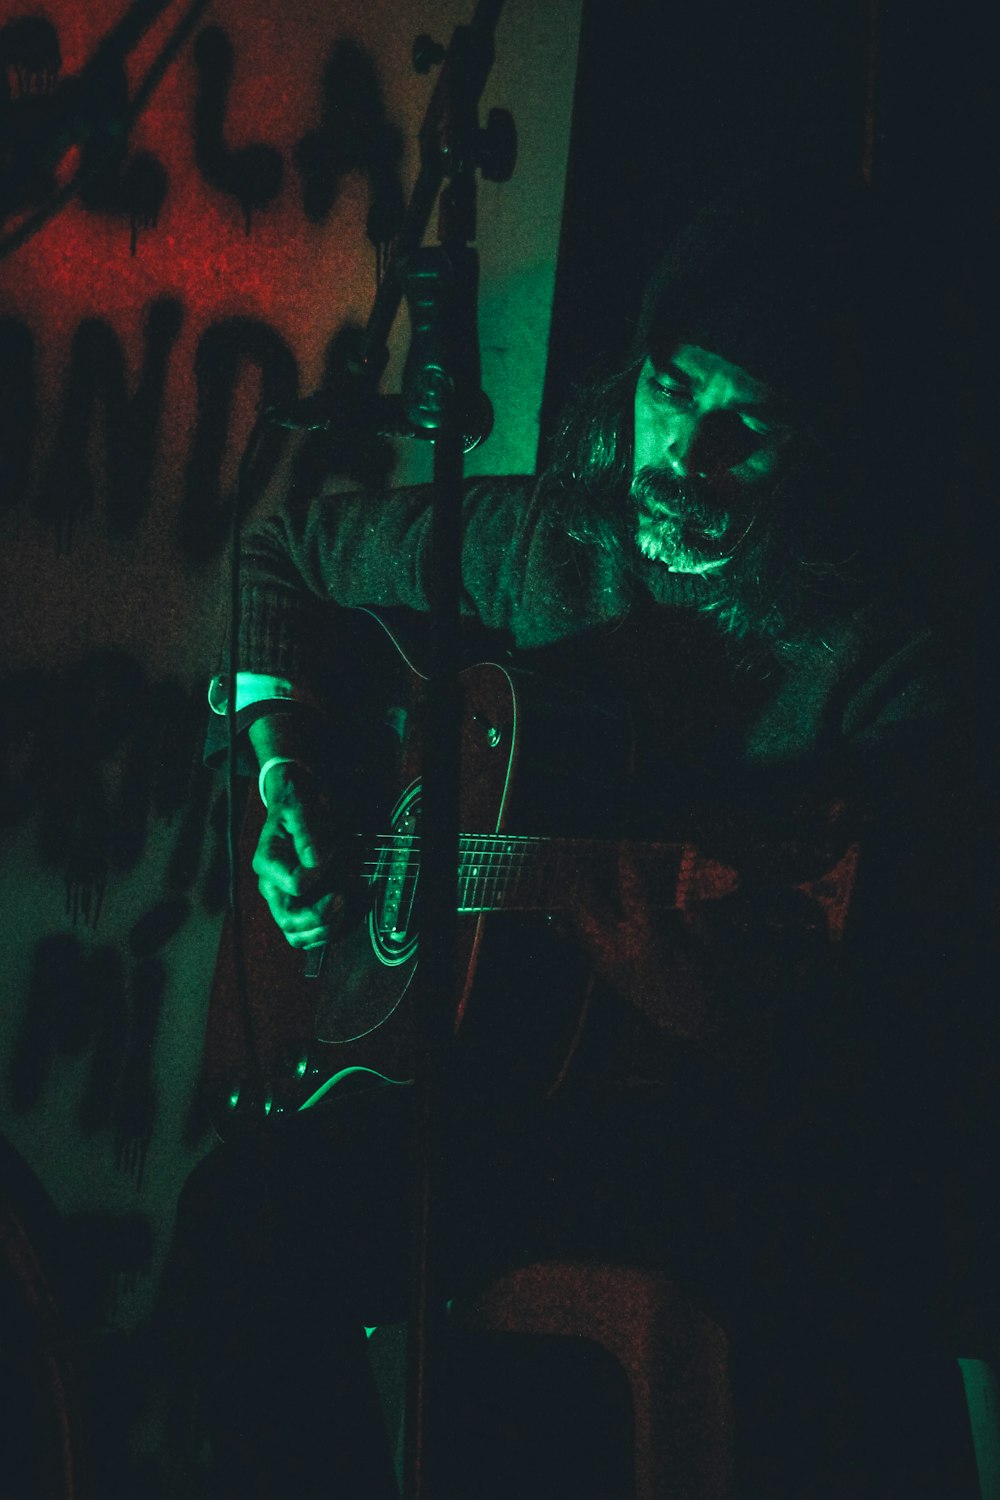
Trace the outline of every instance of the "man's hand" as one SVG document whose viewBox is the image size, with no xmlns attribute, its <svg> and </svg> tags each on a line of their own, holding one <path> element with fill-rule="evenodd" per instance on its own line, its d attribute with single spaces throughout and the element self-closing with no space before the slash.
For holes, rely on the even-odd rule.
<svg viewBox="0 0 1000 1500">
<path fill-rule="evenodd" d="M 580 892 L 582 898 L 573 914 L 577 936 L 592 960 L 597 974 L 616 992 L 660 1028 L 686 1040 L 702 1040 L 714 1034 L 712 991 L 706 971 L 704 946 L 698 917 L 693 913 L 659 909 L 654 893 L 649 891 L 628 843 L 620 844 L 614 897 L 596 883 Z"/>
<path fill-rule="evenodd" d="M 277 764 L 268 771 L 266 784 L 267 814 L 252 862 L 261 893 L 289 945 L 302 950 L 324 945 L 336 932 L 345 906 L 343 891 L 334 887 L 339 875 L 333 819 L 330 806 L 313 773 L 302 764 Z"/>
</svg>

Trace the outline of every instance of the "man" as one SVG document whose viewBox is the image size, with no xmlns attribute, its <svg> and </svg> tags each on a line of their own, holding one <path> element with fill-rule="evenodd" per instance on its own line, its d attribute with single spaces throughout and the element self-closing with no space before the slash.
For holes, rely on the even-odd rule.
<svg viewBox="0 0 1000 1500">
<path fill-rule="evenodd" d="M 681 343 L 658 368 L 647 355 L 634 382 L 634 449 L 631 491 L 635 545 L 641 555 L 670 574 L 707 580 L 733 565 L 754 521 L 754 493 L 771 479 L 780 465 L 788 434 L 777 394 L 734 364 L 693 344 Z M 329 941 L 343 903 L 341 892 L 326 892 L 313 901 L 305 899 L 312 871 L 330 855 L 329 819 L 317 807 L 315 778 L 303 753 L 294 697 L 289 704 L 258 699 L 262 713 L 249 724 L 249 735 L 264 773 L 260 785 L 270 813 L 253 863 L 272 914 L 292 946 L 306 949 Z M 314 508 L 293 542 L 290 529 L 279 545 L 323 553 L 314 582 L 343 566 L 348 598 L 358 605 L 405 602 L 398 596 L 376 596 L 365 568 L 383 565 L 382 549 L 409 567 L 425 553 L 429 495 L 408 493 L 387 500 L 387 510 L 375 517 L 367 500 L 355 501 L 358 522 L 369 528 L 371 560 L 367 562 L 356 533 L 348 536 L 347 505 L 333 501 L 325 518 Z M 540 617 L 524 599 L 504 598 L 505 581 L 496 565 L 473 598 L 479 618 L 512 634 L 517 644 L 537 647 Z M 522 528 L 531 506 L 523 485 L 502 486 L 500 504 L 491 506 L 483 487 L 472 488 L 466 547 L 488 551 L 477 535 L 481 513 L 490 507 L 489 530 Z M 262 536 L 249 541 L 247 557 L 264 571 L 264 550 L 274 543 Z M 587 600 L 588 613 L 613 619 L 623 605 L 617 596 L 610 605 Z M 404 601 L 421 607 L 426 598 L 418 592 Z M 550 557 L 538 587 L 547 589 Z M 253 692 L 253 675 L 245 675 L 245 691 Z M 340 565 L 333 555 L 342 551 L 350 561 Z M 268 676 L 260 674 L 267 690 L 274 691 Z M 578 623 L 570 614 L 568 623 L 575 633 Z M 563 609 L 584 603 L 573 599 Z"/>
<path fill-rule="evenodd" d="M 845 247 L 800 209 L 711 216 L 668 260 L 646 297 L 632 358 L 623 370 L 582 390 L 538 479 L 477 480 L 466 492 L 462 578 L 465 616 L 503 657 L 592 694 L 628 700 L 636 734 L 629 775 L 609 772 L 599 812 L 616 835 L 689 841 L 741 882 L 721 898 L 674 911 L 626 852 L 614 888 L 594 882 L 567 923 L 614 1010 L 614 1070 L 598 1066 L 517 1117 L 457 1092 L 444 1217 L 448 1274 L 458 1284 L 522 1257 L 578 1255 L 664 1264 L 724 1323 L 732 1340 L 738 1496 L 938 1495 L 950 1482 L 922 1439 L 942 1417 L 951 1350 L 936 1347 L 947 1269 L 942 1211 L 963 1148 L 950 1138 L 940 1059 L 966 1067 L 976 1022 L 967 941 L 973 923 L 965 859 L 973 768 L 960 707 L 961 659 L 935 605 L 918 428 L 890 429 L 881 380 L 895 396 L 885 343 L 870 336 L 871 291 Z M 360 1462 L 350 1434 L 367 1418 L 359 1364 L 331 1357 L 324 1384 L 265 1393 L 245 1373 L 265 1359 L 295 1367 L 308 1341 L 293 1329 L 292 1292 L 308 1282 L 325 1339 L 405 1311 L 409 1120 L 407 1090 L 383 1088 L 298 1117 L 266 1147 L 208 1163 L 183 1206 L 208 1348 L 228 1350 L 227 1376 L 207 1398 L 231 1474 L 240 1466 L 319 1495 Z M 275 922 L 295 950 L 336 942 L 348 917 L 338 852 L 352 822 L 350 803 L 319 767 L 318 740 L 345 735 L 351 708 L 329 685 L 349 680 L 344 609 L 426 612 L 429 494 L 409 489 L 378 498 L 340 495 L 281 509 L 245 537 L 237 721 L 255 750 L 267 813 L 253 865 Z M 378 1495 L 385 1475 L 371 1454 L 342 1492 Z M 889 1386 L 867 1351 L 891 1346 L 909 1373 Z M 940 986 L 957 996 L 943 1015 Z"/>
</svg>

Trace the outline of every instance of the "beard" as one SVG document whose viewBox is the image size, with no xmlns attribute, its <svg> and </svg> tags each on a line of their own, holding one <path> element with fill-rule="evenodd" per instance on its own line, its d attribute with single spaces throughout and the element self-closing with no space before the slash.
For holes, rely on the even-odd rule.
<svg viewBox="0 0 1000 1500">
<path fill-rule="evenodd" d="M 662 563 L 670 572 L 711 576 L 727 566 L 738 538 L 732 514 L 721 491 L 704 480 L 690 477 L 680 478 L 668 470 L 645 466 L 634 477 L 630 491 L 636 506 L 635 541 L 641 553 L 650 560 Z"/>
</svg>

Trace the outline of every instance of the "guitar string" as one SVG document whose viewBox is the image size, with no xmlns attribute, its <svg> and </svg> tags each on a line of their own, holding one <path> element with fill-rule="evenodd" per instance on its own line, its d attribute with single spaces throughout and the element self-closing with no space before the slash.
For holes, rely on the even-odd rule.
<svg viewBox="0 0 1000 1500">
<path fill-rule="evenodd" d="M 475 850 L 472 845 L 477 842 L 485 845 L 493 839 L 481 839 L 477 836 L 464 836 L 459 845 L 460 855 L 471 857 L 477 853 L 488 860 L 505 856 L 511 859 L 521 858 L 533 850 L 557 846 L 560 853 L 592 854 L 605 856 L 619 846 L 620 841 L 613 839 L 581 839 L 533 837 L 503 838 L 497 836 L 495 848 Z M 394 842 L 388 835 L 384 841 L 371 846 L 371 855 L 362 862 L 370 865 L 377 862 L 378 857 L 397 854 L 405 843 L 407 848 L 420 853 L 419 838 L 411 837 Z M 636 858 L 662 857 L 664 851 L 671 851 L 679 857 L 690 847 L 681 843 L 665 841 L 633 846 Z"/>
<path fill-rule="evenodd" d="M 475 844 L 493 844 L 492 840 L 470 839 L 460 858 L 456 876 L 457 909 L 466 914 L 500 909 L 554 910 L 566 894 L 566 861 L 539 861 L 529 857 L 546 845 L 543 839 L 523 839 L 513 848 L 489 847 L 477 850 Z M 406 882 L 409 887 L 407 906 L 412 914 L 416 886 L 421 866 L 419 858 L 412 858 L 413 851 L 411 839 L 405 856 L 364 862 L 363 867 L 373 881 L 381 877 Z M 605 864 L 609 849 L 614 847 L 613 841 L 576 841 L 573 846 L 575 868 Z M 654 846 L 647 852 L 661 855 L 654 864 L 662 886 L 663 867 L 662 848 L 669 848 L 676 858 L 667 885 L 673 887 L 681 871 L 678 846 Z"/>
<path fill-rule="evenodd" d="M 513 885 L 520 900 L 536 906 L 540 896 L 520 888 L 525 874 L 538 885 L 539 868 L 526 863 L 528 854 L 543 846 L 546 841 L 538 838 L 524 837 L 515 841 L 508 837 L 467 835 L 460 838 L 460 858 L 457 880 L 459 887 L 459 910 L 467 912 L 489 909 L 497 904 L 498 897 L 507 895 Z M 398 879 L 420 869 L 419 860 L 410 859 L 416 840 L 411 836 L 405 842 L 405 865 L 400 858 L 389 858 L 388 865 L 394 878 Z M 385 868 L 385 859 L 364 862 L 378 871 Z M 393 845 L 381 851 L 390 855 Z M 403 854 L 403 844 L 400 840 L 399 853 Z"/>
<path fill-rule="evenodd" d="M 458 908 L 461 912 L 489 911 L 499 907 L 552 910 L 556 891 L 565 894 L 565 872 L 571 855 L 577 867 L 607 860 L 620 841 L 609 839 L 558 839 L 558 851 L 562 858 L 543 862 L 534 858 L 541 849 L 552 850 L 552 837 L 504 834 L 482 835 L 460 834 L 456 876 Z M 419 834 L 409 833 L 381 835 L 374 848 L 375 857 L 362 861 L 362 871 L 373 881 L 379 878 L 408 881 L 412 874 L 407 905 L 412 913 L 417 878 L 421 867 Z M 686 846 L 674 843 L 652 844 L 635 851 L 644 864 L 654 861 L 661 875 L 665 851 L 669 851 L 679 867 Z"/>
</svg>

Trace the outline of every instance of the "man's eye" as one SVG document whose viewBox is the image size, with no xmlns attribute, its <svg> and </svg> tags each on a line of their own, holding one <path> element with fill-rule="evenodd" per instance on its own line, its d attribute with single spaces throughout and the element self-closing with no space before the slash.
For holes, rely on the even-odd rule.
<svg viewBox="0 0 1000 1500">
<path fill-rule="evenodd" d="M 775 435 L 775 428 L 770 424 L 758 418 L 743 413 L 741 418 L 742 422 L 752 433 L 766 439 Z"/>
<path fill-rule="evenodd" d="M 660 380 L 650 377 L 649 382 L 649 388 L 654 398 L 672 404 L 689 404 L 691 397 L 691 393 L 686 387 L 664 383 Z"/>
<path fill-rule="evenodd" d="M 768 421 L 752 415 L 744 413 L 741 418 L 743 423 L 748 429 L 762 440 L 774 444 L 781 444 L 791 435 L 791 427 L 779 420 Z"/>
</svg>

